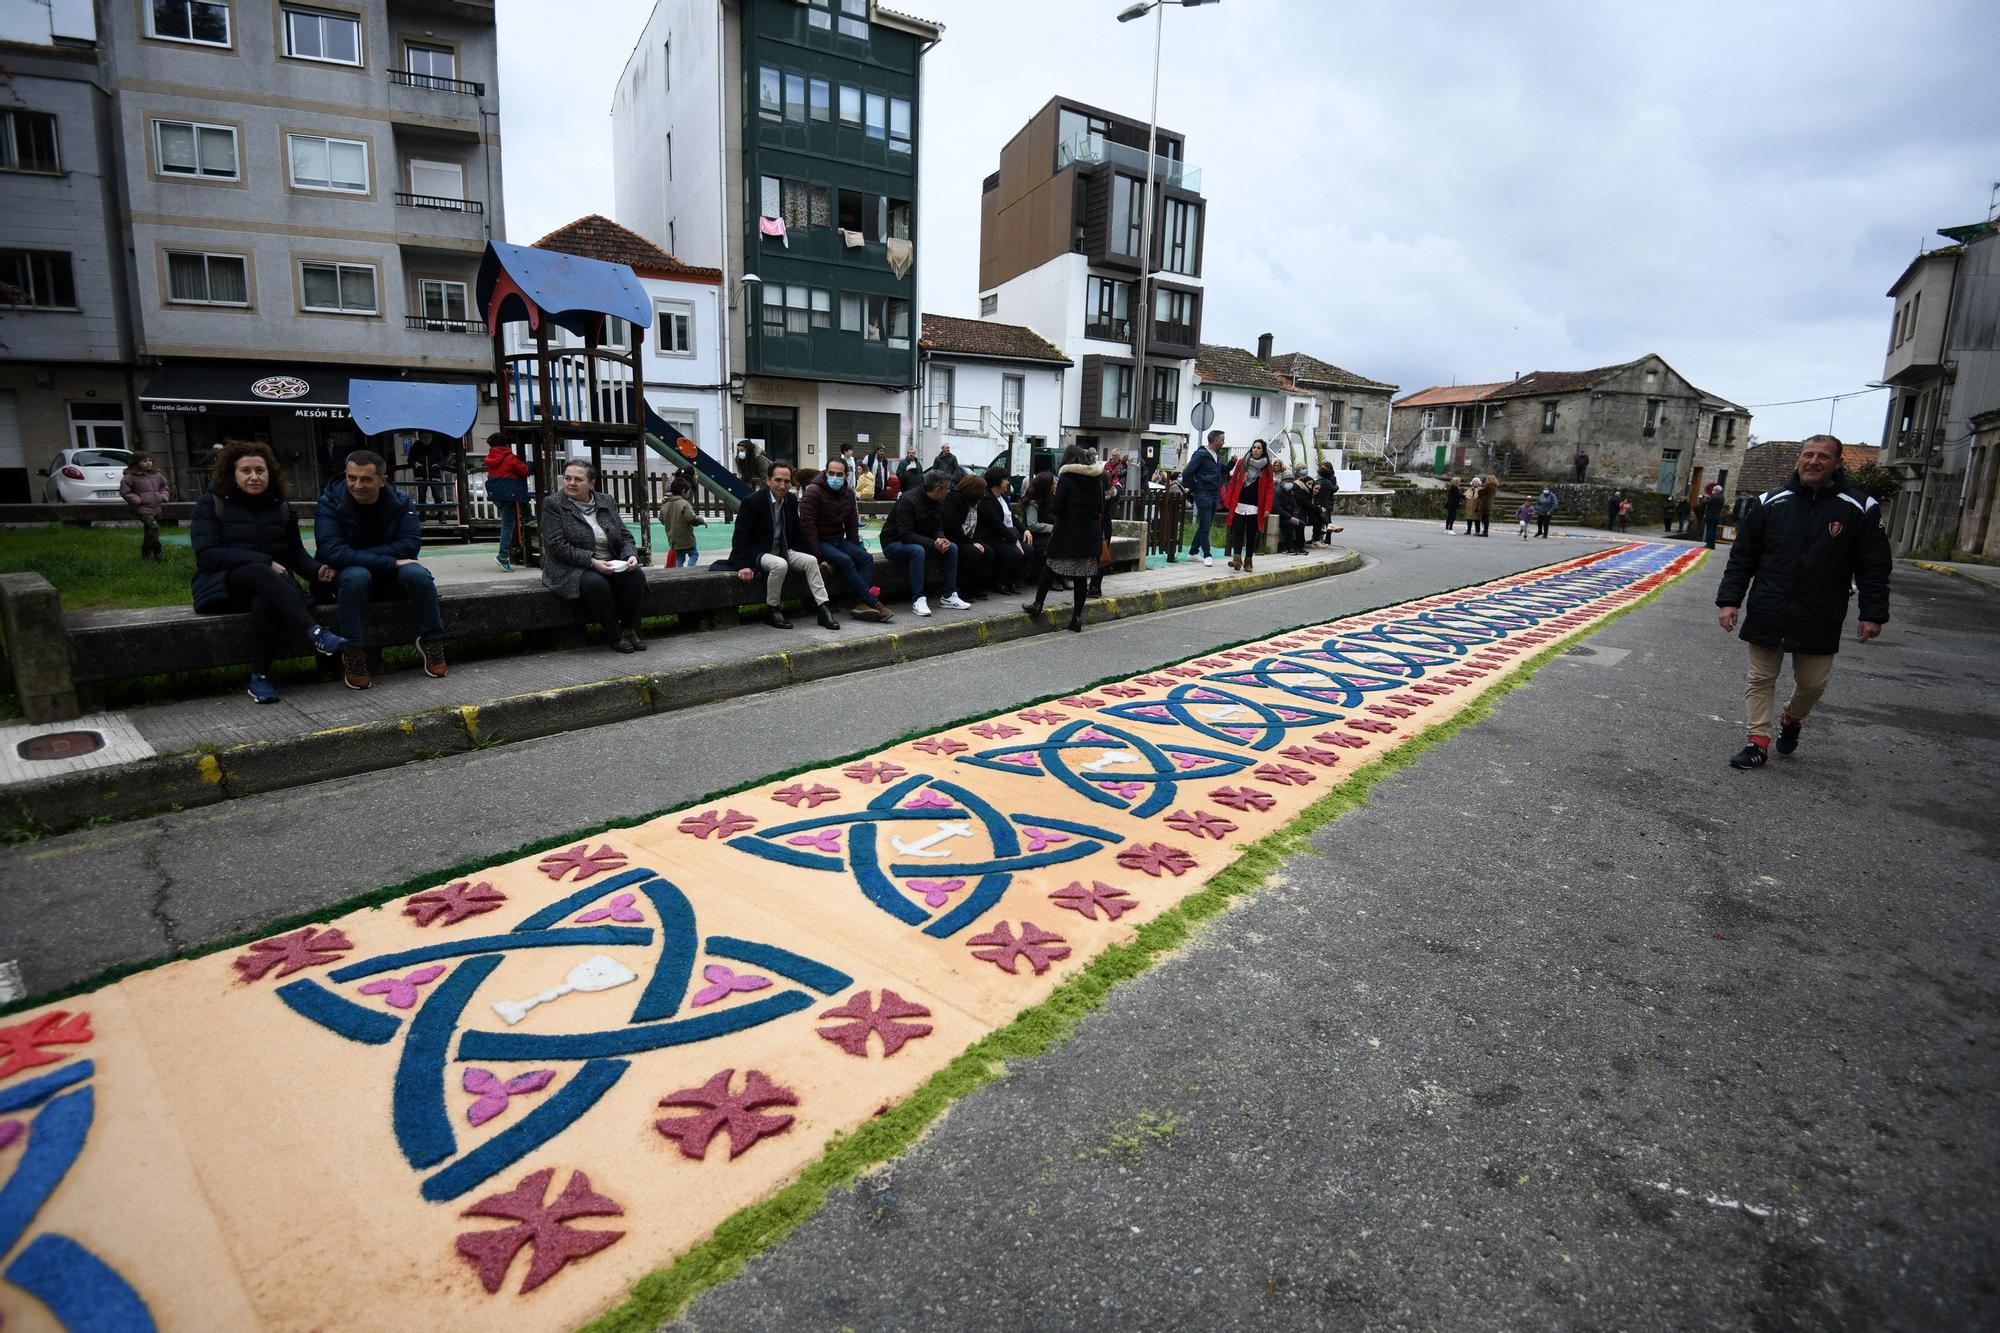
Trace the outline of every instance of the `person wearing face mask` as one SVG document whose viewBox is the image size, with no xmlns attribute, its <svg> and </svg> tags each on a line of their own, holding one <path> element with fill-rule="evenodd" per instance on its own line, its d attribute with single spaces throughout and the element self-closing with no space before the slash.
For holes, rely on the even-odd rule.
<svg viewBox="0 0 2000 1333">
<path fill-rule="evenodd" d="M 822 571 L 837 571 L 859 600 L 850 613 L 858 619 L 885 623 L 894 617 L 881 603 L 873 585 L 873 556 L 860 541 L 857 500 L 849 485 L 853 476 L 847 458 L 852 449 L 830 462 L 825 473 L 805 487 L 797 508 L 803 549 L 820 563 Z"/>
<path fill-rule="evenodd" d="M 646 645 L 639 635 L 646 584 L 637 560 L 637 546 L 613 502 L 595 493 L 596 470 L 585 460 L 567 461 L 560 479 L 561 493 L 547 498 L 541 506 L 541 528 L 545 555 L 541 577 L 543 586 L 567 601 L 581 601 L 589 617 L 603 627 L 608 648 L 623 653 L 645 651 Z"/>
<path fill-rule="evenodd" d="M 1310 511 L 1310 503 L 1303 489 L 1303 482 L 1296 476 L 1285 476 L 1283 462 L 1275 462 L 1273 466 L 1277 476 L 1275 484 L 1274 507 L 1279 519 L 1279 533 L 1278 554 L 1305 554 L 1305 524 Z"/>
<path fill-rule="evenodd" d="M 288 625 L 324 657 L 338 655 L 346 645 L 345 639 L 316 622 L 293 576 L 320 584 L 331 584 L 336 572 L 306 552 L 296 516 L 287 501 L 284 475 L 268 445 L 226 439 L 217 455 L 207 493 L 194 503 L 189 533 L 197 569 L 192 578 L 194 609 L 199 614 L 248 613 L 250 617 L 250 698 L 258 704 L 277 703 L 281 696 L 269 678 L 281 628 Z"/>
<path fill-rule="evenodd" d="M 747 438 L 738 440 L 736 444 L 736 471 L 739 478 L 754 489 L 764 485 L 770 471 L 770 460 L 757 446 L 755 442 Z"/>
<path fill-rule="evenodd" d="M 1275 475 L 1266 442 L 1258 438 L 1244 458 L 1239 459 L 1221 497 L 1223 511 L 1231 515 L 1228 542 L 1231 569 L 1253 571 L 1256 546 L 1261 544 L 1265 521 L 1274 503 Z"/>
</svg>

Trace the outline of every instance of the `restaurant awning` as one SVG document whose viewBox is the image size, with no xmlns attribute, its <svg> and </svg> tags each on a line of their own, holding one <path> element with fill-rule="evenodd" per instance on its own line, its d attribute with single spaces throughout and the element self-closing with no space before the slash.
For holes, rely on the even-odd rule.
<svg viewBox="0 0 2000 1333">
<path fill-rule="evenodd" d="M 462 437 L 472 426 L 478 410 L 477 391 L 474 385 L 422 381 L 352 379 L 349 383 L 350 411 L 357 427 L 367 435 L 399 431 L 426 430 L 449 437 Z"/>
<path fill-rule="evenodd" d="M 346 419 L 349 415 L 349 376 L 344 370 L 321 368 L 291 368 L 264 366 L 179 365 L 160 368 L 140 395 L 140 410 L 170 414 L 283 415 L 314 419 Z"/>
</svg>

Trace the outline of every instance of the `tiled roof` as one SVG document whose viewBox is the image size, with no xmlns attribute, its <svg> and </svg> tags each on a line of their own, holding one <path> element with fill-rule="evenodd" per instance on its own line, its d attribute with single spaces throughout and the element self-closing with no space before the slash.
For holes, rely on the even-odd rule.
<svg viewBox="0 0 2000 1333">
<path fill-rule="evenodd" d="M 1780 487 L 1795 469 L 1802 441 L 1765 441 L 1745 448 L 1739 485 L 1742 491 L 1760 493 Z M 1843 442 L 1840 462 L 1843 469 L 1851 473 L 1858 468 L 1879 462 L 1880 446 Z"/>
<path fill-rule="evenodd" d="M 921 318 L 920 346 L 923 350 L 958 355 L 1040 361 L 1056 365 L 1072 364 L 1063 352 L 1027 326 L 925 313 Z"/>
<path fill-rule="evenodd" d="M 1696 389 L 1700 395 L 1702 407 L 1713 413 L 1721 413 L 1749 415 L 1748 409 L 1715 395 Z"/>
<path fill-rule="evenodd" d="M 599 214 L 590 214 L 557 229 L 535 242 L 535 247 L 570 255 L 626 265 L 641 276 L 689 279 L 721 283 L 722 275 L 719 270 L 685 264 L 636 233 Z"/>
<path fill-rule="evenodd" d="M 1502 391 L 1491 396 L 1499 398 L 1560 395 L 1588 390 L 1634 363 L 1628 362 L 1584 371 L 1558 372 L 1535 371 L 1521 377 L 1504 386 Z"/>
<path fill-rule="evenodd" d="M 915 25 L 932 30 L 939 35 L 943 32 L 945 25 L 878 4 L 874 8 L 877 19 L 886 18 L 898 21 L 903 24 Z"/>
<path fill-rule="evenodd" d="M 1914 258 L 1885 293 L 1885 296 L 1893 298 L 1912 274 L 1921 266 L 1931 261 L 1953 257 L 1963 253 L 1964 246 L 1960 244 L 1952 244 L 1920 253 Z"/>
<path fill-rule="evenodd" d="M 1514 382 L 1504 381 L 1448 386 L 1436 386 L 1418 391 L 1394 402 L 1396 409 L 1408 407 L 1427 407 L 1464 404 L 1478 402 L 1494 396 L 1500 390 L 1508 388 Z"/>
<path fill-rule="evenodd" d="M 1300 384 L 1393 392 L 1397 386 L 1371 380 L 1302 353 L 1287 353 L 1274 355 L 1269 363 L 1273 369 Z"/>
<path fill-rule="evenodd" d="M 1195 373 L 1199 382 L 1257 389 L 1283 390 L 1286 386 L 1283 380 L 1247 349 L 1217 345 L 1200 344 L 1196 358 Z"/>
</svg>

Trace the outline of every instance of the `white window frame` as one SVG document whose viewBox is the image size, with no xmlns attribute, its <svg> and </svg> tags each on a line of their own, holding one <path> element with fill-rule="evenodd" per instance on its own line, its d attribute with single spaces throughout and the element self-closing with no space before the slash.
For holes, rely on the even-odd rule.
<svg viewBox="0 0 2000 1333">
<path fill-rule="evenodd" d="M 409 193 L 416 196 L 454 200 L 465 203 L 465 172 L 463 163 L 430 159 L 410 158 L 408 163 Z M 458 183 L 456 193 L 442 194 L 432 190 L 418 188 L 417 173 L 419 168 L 428 168 L 451 171 L 456 175 Z"/>
<path fill-rule="evenodd" d="M 179 250 L 170 248 L 165 251 L 167 266 L 166 303 L 172 305 L 189 305 L 231 308 L 250 308 L 250 257 L 244 253 Z M 172 260 L 176 255 L 187 257 L 198 257 L 203 260 L 204 290 L 210 294 L 200 299 L 174 296 L 172 281 Z M 212 296 L 213 286 L 209 271 L 211 260 L 235 260 L 243 266 L 243 286 L 245 297 L 240 301 L 217 300 Z"/>
<path fill-rule="evenodd" d="M 287 178 L 293 189 L 322 193 L 346 195 L 367 195 L 372 189 L 372 167 L 368 141 L 334 136 L 286 132 Z M 316 142 L 326 147 L 328 161 L 328 184 L 319 184 L 299 180 L 295 149 L 301 141 Z M 362 152 L 363 180 L 358 189 L 332 182 L 332 150 L 334 145 L 359 147 Z"/>
<path fill-rule="evenodd" d="M 891 97 L 889 101 L 888 126 L 888 138 L 891 151 L 906 154 L 912 151 L 914 134 L 913 105 L 908 99 Z M 900 136 L 896 128 L 898 110 L 901 111 L 903 127 Z"/>
<path fill-rule="evenodd" d="M 1261 419 L 1263 399 L 1262 395 L 1253 395 L 1250 400 L 1249 409 L 1249 416 L 1253 419 Z"/>
<path fill-rule="evenodd" d="M 160 33 L 155 26 L 155 6 L 149 2 L 142 4 L 145 17 L 145 32 L 147 37 L 156 40 L 223 49 L 232 48 L 234 39 L 233 10 L 227 0 L 185 0 L 189 16 L 190 36 L 184 37 Z M 197 3 L 204 8 L 221 11 L 224 21 L 225 36 L 221 42 L 214 42 L 193 36 L 193 12 Z"/>
<path fill-rule="evenodd" d="M 301 311 L 305 312 L 370 317 L 378 317 L 381 312 L 381 288 L 379 267 L 371 264 L 343 261 L 302 259 L 298 261 L 299 273 L 299 303 Z M 348 270 L 366 271 L 370 275 L 375 304 L 367 309 L 308 305 L 305 278 L 306 270 L 313 268 L 330 268 L 336 271 L 336 289 L 338 293 L 340 274 Z"/>
<path fill-rule="evenodd" d="M 660 331 L 655 343 L 656 354 L 663 357 L 694 357 L 697 353 L 694 318 L 695 308 L 691 301 L 655 300 L 656 324 Z M 674 320 L 684 321 L 684 346 L 675 346 L 669 331 Z"/>
<path fill-rule="evenodd" d="M 864 133 L 867 138 L 886 141 L 888 136 L 888 99 L 886 94 L 864 91 L 863 96 L 864 111 L 863 122 Z"/>
<path fill-rule="evenodd" d="M 854 85 L 842 84 L 837 86 L 835 102 L 835 115 L 837 123 L 858 128 L 862 126 L 864 117 L 863 90 Z M 851 98 L 852 114 L 848 113 Z"/>
<path fill-rule="evenodd" d="M 417 291 L 419 316 L 429 325 L 445 327 L 455 324 L 470 324 L 471 299 L 470 284 L 463 280 L 427 277 L 419 277 Z M 434 315 L 428 310 L 427 290 L 434 287 L 440 290 L 444 307 L 448 312 L 450 304 L 448 288 L 457 288 L 463 314 L 456 319 L 448 314 Z"/>
<path fill-rule="evenodd" d="M 452 47 L 434 43 L 405 40 L 403 48 L 403 64 L 405 72 L 411 75 L 414 80 L 426 80 L 449 79 L 457 82 L 457 51 Z M 418 51 L 432 58 L 443 55 L 450 64 L 450 73 L 441 75 L 430 69 L 417 71 L 411 58 Z M 420 86 L 434 86 L 427 83 Z"/>
<path fill-rule="evenodd" d="M 0 170 L 25 174 L 63 175 L 60 142 L 60 120 L 55 114 L 21 106 L 0 108 Z M 28 116 L 45 119 L 50 127 L 54 161 L 51 166 L 23 166 L 20 148 L 20 126 Z"/>
<path fill-rule="evenodd" d="M 234 126 L 206 122 L 156 118 L 152 120 L 156 175 L 170 179 L 237 182 L 242 180 L 241 140 Z M 188 172 L 170 169 L 166 162 L 161 130 L 169 126 L 189 128 L 194 141 L 194 171 Z M 229 135 L 233 168 L 228 175 L 208 172 L 202 168 L 201 137 L 204 131 Z"/>
<path fill-rule="evenodd" d="M 284 3 L 281 7 L 282 40 L 284 55 L 291 59 L 338 65 L 351 68 L 364 68 L 366 61 L 366 41 L 365 26 L 360 16 L 350 13 Z M 354 28 L 356 58 L 351 61 L 324 55 L 305 55 L 294 49 L 293 21 L 300 18 L 351 24 Z M 322 32 L 322 50 L 325 45 Z"/>
</svg>

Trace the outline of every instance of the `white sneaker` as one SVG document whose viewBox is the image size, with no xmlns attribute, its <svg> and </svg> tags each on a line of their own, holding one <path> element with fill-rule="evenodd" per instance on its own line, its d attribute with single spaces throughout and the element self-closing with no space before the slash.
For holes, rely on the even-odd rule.
<svg viewBox="0 0 2000 1333">
<path fill-rule="evenodd" d="M 941 599 L 940 605 L 947 609 L 960 610 L 967 610 L 972 609 L 972 604 L 964 600 L 954 593 Z"/>
<path fill-rule="evenodd" d="M 933 614 L 926 598 L 921 596 L 914 599 L 911 607 L 913 614 L 919 617 L 927 617 Z"/>
<path fill-rule="evenodd" d="M 1204 555 L 1202 558 L 1202 562 L 1205 567 L 1212 566 L 1213 562 L 1212 556 Z"/>
</svg>

